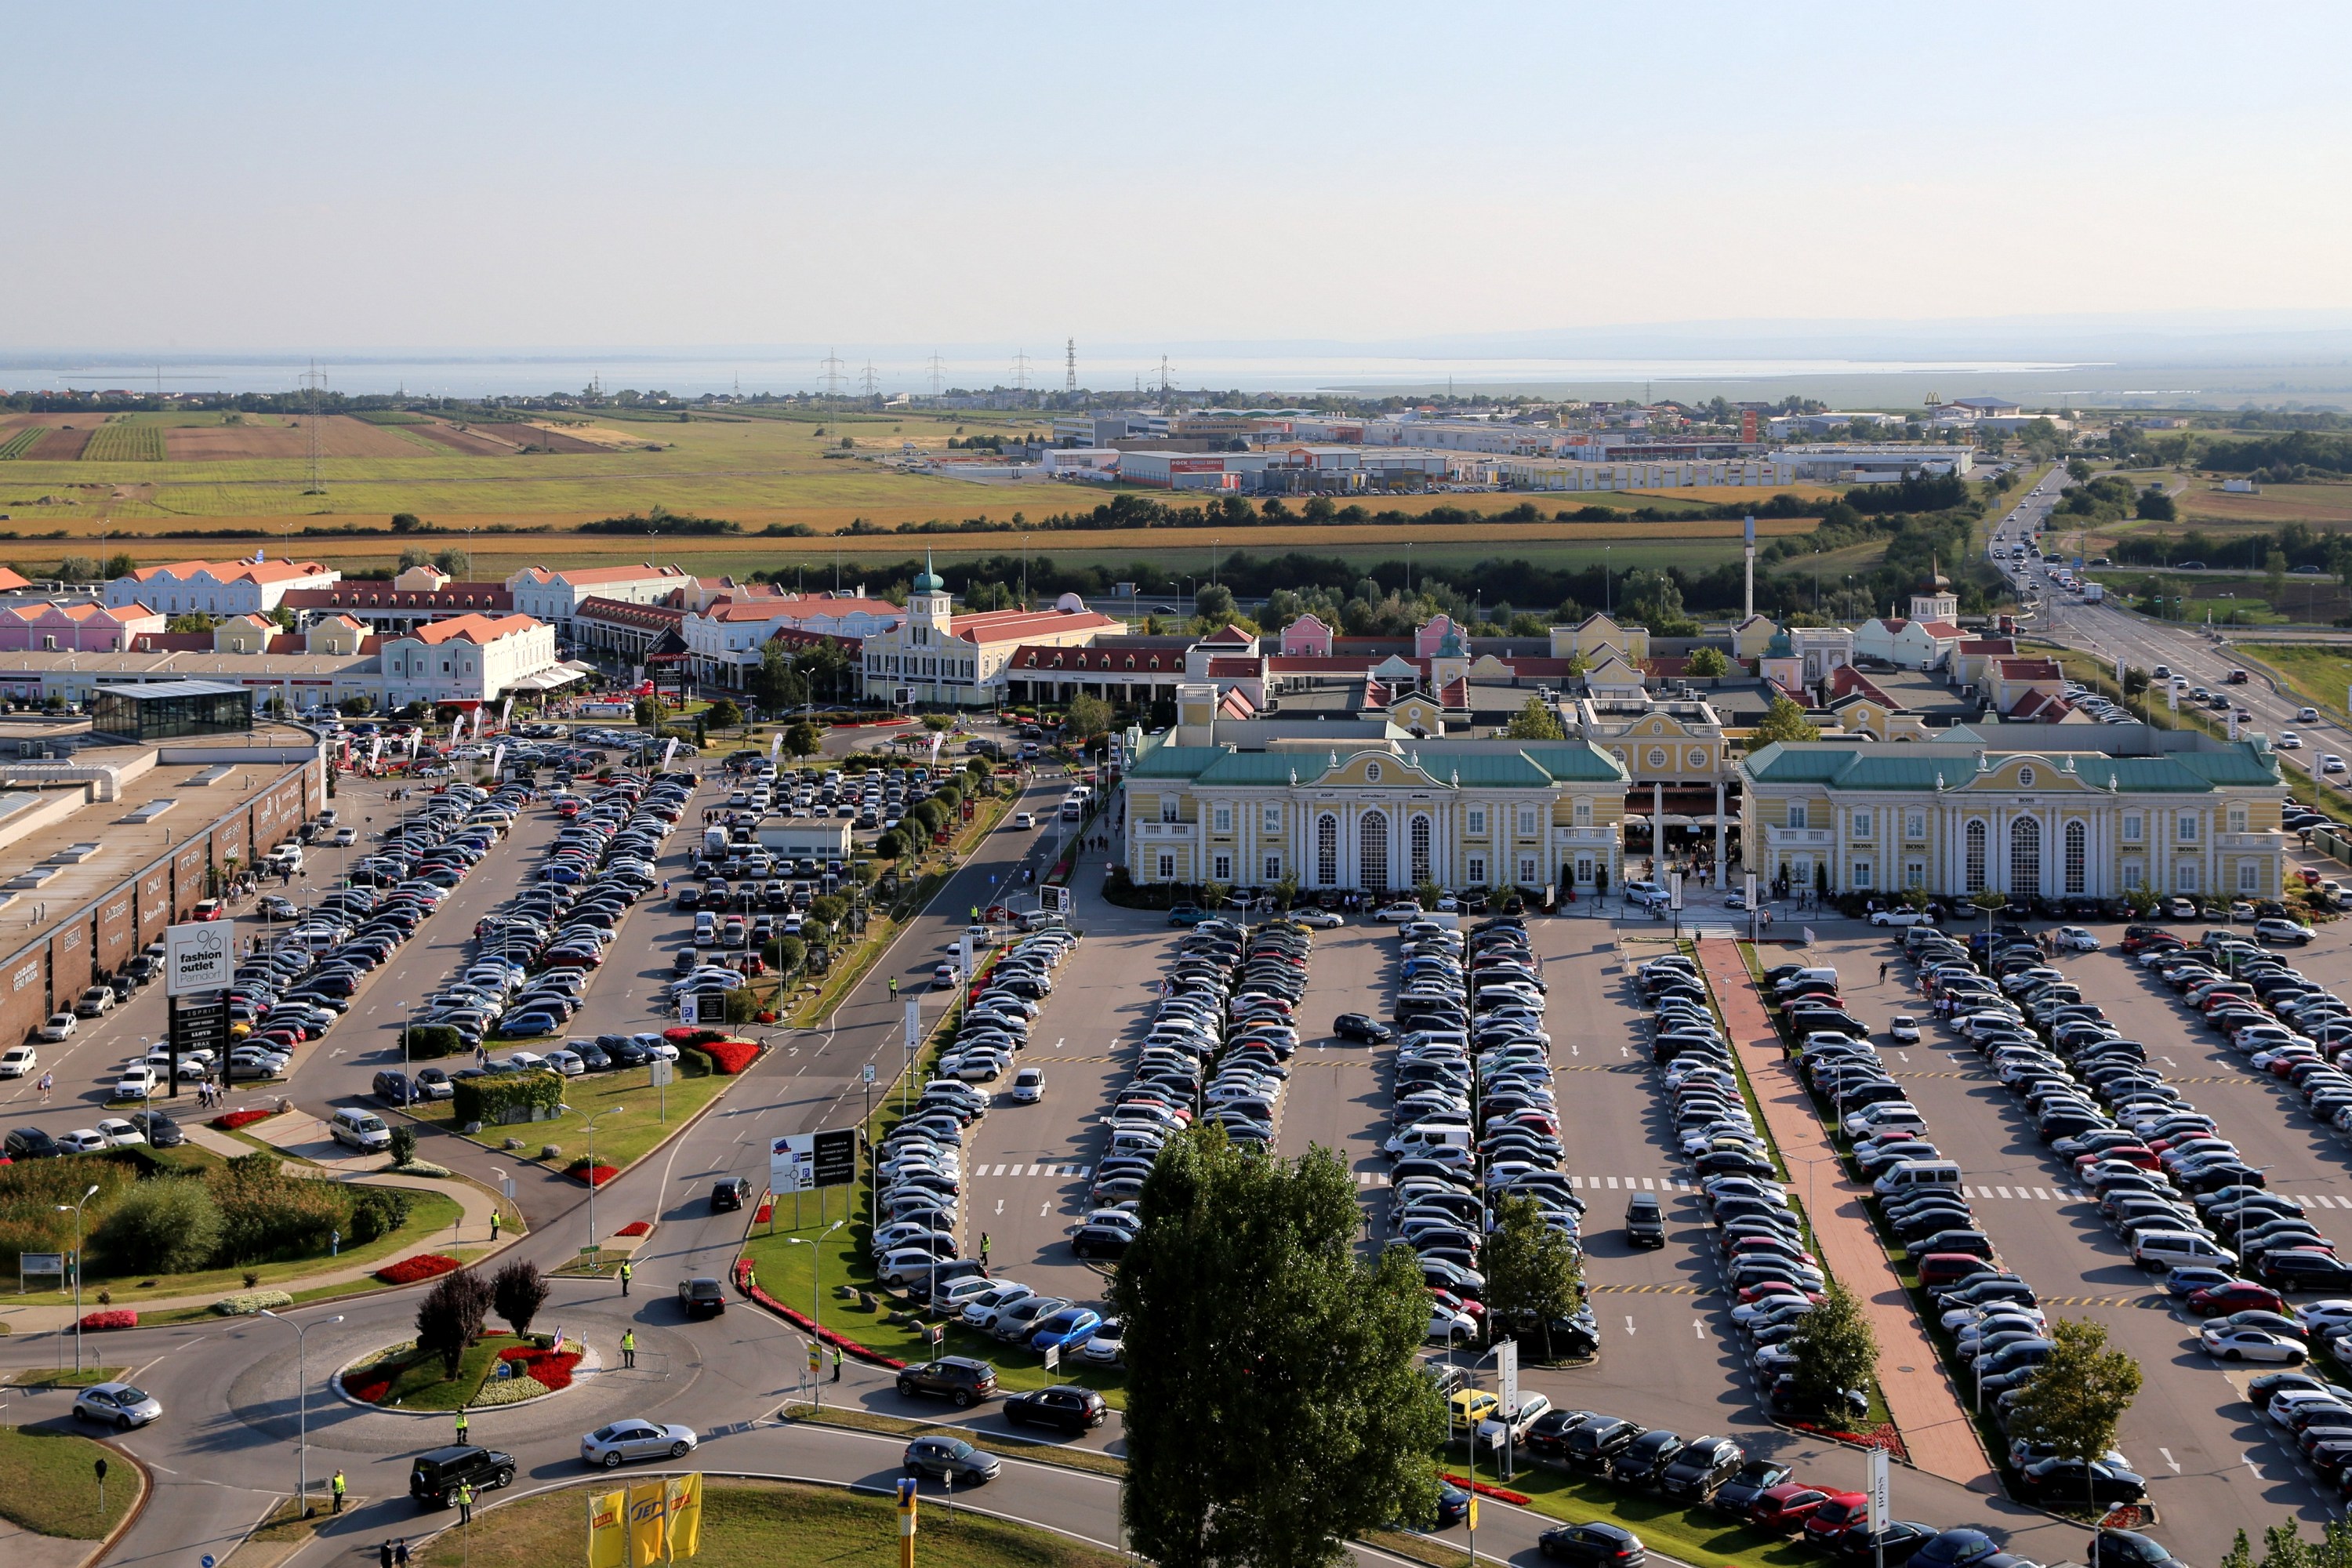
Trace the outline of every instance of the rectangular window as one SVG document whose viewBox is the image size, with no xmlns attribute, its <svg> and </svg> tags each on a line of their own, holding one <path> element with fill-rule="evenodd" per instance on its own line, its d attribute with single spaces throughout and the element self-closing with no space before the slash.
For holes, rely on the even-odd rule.
<svg viewBox="0 0 2352 1568">
<path fill-rule="evenodd" d="M 1262 820 L 1263 831 L 1270 834 L 1281 831 L 1282 809 L 1279 805 L 1268 805 L 1264 807 Z"/>
<path fill-rule="evenodd" d="M 2194 893 L 2198 891 L 2199 871 L 2196 864 L 2184 862 L 2176 866 L 2176 891 L 2182 893 Z"/>
<path fill-rule="evenodd" d="M 2139 813 L 2126 813 L 2122 818 L 2122 838 L 2128 843 L 2139 843 L 2143 837 L 2143 819 Z"/>
<path fill-rule="evenodd" d="M 1233 814 L 1230 806 L 1219 805 L 1213 809 L 1213 824 L 1214 831 L 1221 834 L 1232 832 Z"/>
<path fill-rule="evenodd" d="M 2177 825 L 2177 841 L 2183 843 L 2193 843 L 2199 839 L 2199 816 L 2197 813 L 2185 811 L 2179 814 Z"/>
<path fill-rule="evenodd" d="M 1282 876 L 1282 858 L 1277 854 L 1268 854 L 1264 858 L 1264 880 L 1268 883 L 1279 881 Z"/>
<path fill-rule="evenodd" d="M 1807 805 L 1801 802 L 1790 802 L 1787 808 L 1787 826 L 1793 829 L 1802 829 L 1808 826 Z"/>
<path fill-rule="evenodd" d="M 1174 858 L 1172 854 L 1164 852 L 1158 857 L 1159 867 L 1158 875 L 1160 880 L 1172 880 L 1174 877 Z"/>
<path fill-rule="evenodd" d="M 2258 861 L 2240 861 L 2238 868 L 2238 891 L 2251 893 L 2264 891 L 2262 864 Z"/>
<path fill-rule="evenodd" d="M 1518 868 L 1519 874 L 1518 879 L 1519 884 L 1523 886 L 1535 886 L 1537 861 L 1532 858 L 1524 857 L 1519 859 Z"/>
<path fill-rule="evenodd" d="M 1232 881 L 1233 858 L 1229 854 L 1218 854 L 1213 859 L 1213 878 L 1219 881 Z"/>
<path fill-rule="evenodd" d="M 1924 890 L 1926 887 L 1926 869 L 1924 861 L 1913 860 L 1905 863 L 1905 889 Z"/>
<path fill-rule="evenodd" d="M 1467 874 L 1469 882 L 1474 885 L 1483 886 L 1486 882 L 1485 857 L 1473 855 L 1467 858 Z"/>
<path fill-rule="evenodd" d="M 1873 813 L 1866 809 L 1853 812 L 1852 836 L 1858 838 L 1871 837 L 1873 831 Z"/>
<path fill-rule="evenodd" d="M 1854 889 L 1861 890 L 1872 889 L 1874 885 L 1872 861 L 1864 859 L 1853 862 L 1851 868 L 1851 885 Z"/>
<path fill-rule="evenodd" d="M 1924 813 L 1914 811 L 1907 814 L 1905 820 L 1905 837 L 1907 840 L 1916 841 L 1924 840 L 1926 834 Z"/>
<path fill-rule="evenodd" d="M 1518 834 L 1523 837 L 1532 837 L 1537 832 L 1537 815 L 1534 809 L 1528 807 L 1520 807 L 1518 813 Z"/>
<path fill-rule="evenodd" d="M 2122 868 L 2122 883 L 2126 891 L 2141 890 L 2145 883 L 2144 870 L 2141 861 L 2126 861 Z"/>
<path fill-rule="evenodd" d="M 1573 805 L 1573 817 L 1574 825 L 1580 826 L 1590 826 L 1592 822 L 1592 807 L 1591 802 L 1580 800 Z"/>
<path fill-rule="evenodd" d="M 1161 795 L 1160 799 L 1160 820 L 1164 823 L 1173 823 L 1179 821 L 1179 802 L 1174 795 Z"/>
<path fill-rule="evenodd" d="M 2248 830 L 2248 810 L 2244 805 L 2233 805 L 2228 810 L 2229 831 L 2235 833 L 2242 833 Z"/>
<path fill-rule="evenodd" d="M 1483 807 L 1473 806 L 1467 810 L 1467 832 L 1473 836 L 1483 836 L 1486 831 L 1486 813 Z"/>
</svg>

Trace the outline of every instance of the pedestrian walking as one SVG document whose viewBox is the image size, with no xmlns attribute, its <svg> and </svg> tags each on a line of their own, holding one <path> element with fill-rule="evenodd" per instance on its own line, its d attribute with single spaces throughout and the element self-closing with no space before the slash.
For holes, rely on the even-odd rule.
<svg viewBox="0 0 2352 1568">
<path fill-rule="evenodd" d="M 408 1568 L 409 1561 L 409 1551 L 404 1538 L 400 1538 L 395 1543 L 394 1556 L 394 1568 Z"/>
<path fill-rule="evenodd" d="M 339 1515 L 343 1510 L 347 1489 L 346 1476 L 339 1467 L 333 1473 L 331 1483 L 333 1513 Z"/>
<path fill-rule="evenodd" d="M 617 1271 L 622 1294 L 625 1299 L 630 1293 L 630 1286 L 634 1272 L 632 1264 L 625 1260 L 620 1264 Z"/>
<path fill-rule="evenodd" d="M 394 1547 L 390 1538 L 386 1538 L 380 1546 L 379 1559 L 380 1568 L 395 1568 Z"/>
<path fill-rule="evenodd" d="M 992 1242 L 989 1233 L 982 1231 L 978 1244 L 980 1258 L 984 1272 L 989 1262 Z"/>
<path fill-rule="evenodd" d="M 620 1342 L 623 1353 L 625 1368 L 634 1369 L 635 1363 L 636 1344 L 634 1328 L 625 1331 Z"/>
<path fill-rule="evenodd" d="M 1890 967 L 1889 963 L 1882 961 L 1878 970 L 1878 984 L 1885 984 Z"/>
<path fill-rule="evenodd" d="M 460 1514 L 460 1526 L 469 1524 L 474 1499 L 474 1491 L 469 1482 L 461 1482 L 457 1494 L 457 1500 Z"/>
</svg>

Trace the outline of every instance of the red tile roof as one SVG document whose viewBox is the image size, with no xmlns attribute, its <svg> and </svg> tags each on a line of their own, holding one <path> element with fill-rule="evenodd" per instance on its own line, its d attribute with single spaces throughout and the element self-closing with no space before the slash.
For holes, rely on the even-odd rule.
<svg viewBox="0 0 2352 1568">
<path fill-rule="evenodd" d="M 404 636 L 433 646 L 457 639 L 482 644 L 535 628 L 541 624 L 529 616 L 514 615 L 492 617 L 477 614 L 462 616 L 430 624 Z"/>
<path fill-rule="evenodd" d="M 1019 640 L 1035 634 L 1092 629 L 1104 630 L 1123 626 L 1118 619 L 1091 611 L 1027 611 L 1015 610 L 969 614 L 952 617 L 950 623 L 950 636 L 979 644 L 991 644 Z"/>
</svg>

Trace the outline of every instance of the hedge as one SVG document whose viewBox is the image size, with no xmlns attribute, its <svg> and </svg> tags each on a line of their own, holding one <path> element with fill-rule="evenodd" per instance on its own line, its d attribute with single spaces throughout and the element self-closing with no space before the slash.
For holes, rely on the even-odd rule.
<svg viewBox="0 0 2352 1568">
<path fill-rule="evenodd" d="M 761 1048 L 757 1042 L 735 1038 L 723 1038 L 700 1045 L 684 1047 L 681 1056 L 699 1059 L 705 1074 L 732 1075 L 740 1073 L 757 1058 Z"/>
<path fill-rule="evenodd" d="M 458 1054 L 464 1047 L 463 1037 L 453 1026 L 435 1024 L 411 1026 L 407 1031 L 408 1044 L 407 1055 L 413 1059 L 433 1059 Z"/>
<path fill-rule="evenodd" d="M 253 1315 L 265 1309 L 275 1310 L 293 1305 L 292 1294 L 280 1290 L 253 1290 L 235 1293 L 213 1303 L 210 1309 L 214 1313 L 226 1316 Z"/>
<path fill-rule="evenodd" d="M 89 1313 L 79 1321 L 79 1327 L 87 1331 L 95 1331 L 135 1328 L 138 1323 L 138 1312 L 131 1310 L 115 1309 Z"/>
<path fill-rule="evenodd" d="M 563 1079 L 552 1071 L 534 1070 L 527 1072 L 457 1079 L 453 1098 L 453 1117 L 459 1125 L 480 1123 L 487 1126 L 533 1120 L 530 1110 L 552 1112 L 562 1103 Z M 509 1116 L 510 1110 L 523 1113 Z"/>
</svg>

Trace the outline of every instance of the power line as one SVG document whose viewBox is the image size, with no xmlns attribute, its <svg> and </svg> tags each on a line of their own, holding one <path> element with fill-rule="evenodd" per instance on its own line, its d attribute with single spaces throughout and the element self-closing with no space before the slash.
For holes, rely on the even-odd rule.
<svg viewBox="0 0 2352 1568">
<path fill-rule="evenodd" d="M 827 356 L 819 362 L 829 398 L 838 398 L 843 376 L 844 363 L 830 348 Z"/>
<path fill-rule="evenodd" d="M 869 400 L 878 397 L 878 382 L 877 374 L 869 358 L 860 374 L 865 396 Z"/>
<path fill-rule="evenodd" d="M 319 370 L 313 358 L 309 368 L 299 378 L 306 393 L 309 429 L 308 453 L 310 481 L 305 494 L 320 495 L 325 493 L 321 476 L 320 420 L 320 395 L 326 382 L 326 374 Z"/>
<path fill-rule="evenodd" d="M 1016 353 L 1013 368 L 1016 388 L 1025 392 L 1028 386 L 1030 358 L 1024 351 Z"/>
<path fill-rule="evenodd" d="M 929 361 L 929 374 L 931 394 L 935 398 L 943 393 L 943 363 L 940 355 L 934 353 Z"/>
</svg>

